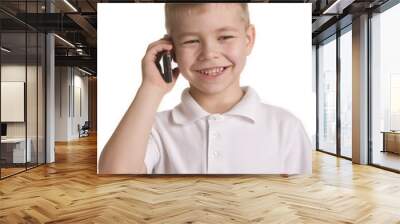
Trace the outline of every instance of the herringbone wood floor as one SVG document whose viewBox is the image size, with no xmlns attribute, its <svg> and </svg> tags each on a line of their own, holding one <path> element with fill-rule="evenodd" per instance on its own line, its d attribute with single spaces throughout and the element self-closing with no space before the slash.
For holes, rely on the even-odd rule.
<svg viewBox="0 0 400 224">
<path fill-rule="evenodd" d="M 279 176 L 264 175 L 206 176 L 96 176 L 96 138 L 93 136 L 79 141 L 56 145 L 56 163 L 40 167 L 4 180 L 0 181 L 0 223 L 172 223 L 368 223 L 375 224 L 400 223 L 400 175 L 368 166 L 353 165 L 351 162 L 318 152 L 314 153 L 313 175 L 309 177 L 292 176 L 287 178 Z"/>
</svg>

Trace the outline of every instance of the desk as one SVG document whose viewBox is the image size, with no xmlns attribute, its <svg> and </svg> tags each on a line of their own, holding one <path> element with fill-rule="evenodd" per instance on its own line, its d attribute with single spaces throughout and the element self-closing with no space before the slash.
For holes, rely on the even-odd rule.
<svg viewBox="0 0 400 224">
<path fill-rule="evenodd" d="M 400 154 L 400 131 L 395 132 L 393 131 L 388 131 L 384 132 L 380 132 L 383 133 L 383 151 L 381 152 L 390 152 Z"/>
<path fill-rule="evenodd" d="M 27 138 L 28 145 L 25 155 L 25 138 L 7 138 L 5 139 L 1 139 L 1 155 L 2 159 L 5 159 L 6 163 L 20 163 L 31 162 L 31 148 L 32 142 L 30 138 Z M 24 160 L 27 158 L 27 161 Z"/>
</svg>

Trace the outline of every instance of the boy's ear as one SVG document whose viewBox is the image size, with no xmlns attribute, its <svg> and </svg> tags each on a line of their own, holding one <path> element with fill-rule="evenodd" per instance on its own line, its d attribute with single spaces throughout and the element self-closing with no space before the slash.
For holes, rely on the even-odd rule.
<svg viewBox="0 0 400 224">
<path fill-rule="evenodd" d="M 176 63 L 177 63 L 176 60 L 175 52 L 174 49 L 171 53 L 173 61 Z"/>
<path fill-rule="evenodd" d="M 255 27 L 254 25 L 250 24 L 249 25 L 246 31 L 246 35 L 247 43 L 246 42 L 247 48 L 247 55 L 251 55 L 250 54 L 253 48 L 255 41 L 256 34 Z"/>
<path fill-rule="evenodd" d="M 165 34 L 163 38 L 164 39 L 171 41 L 173 45 L 173 41 L 171 36 L 167 34 Z M 174 48 L 171 52 L 171 55 L 174 62 L 176 63 L 175 49 L 174 51 Z"/>
</svg>

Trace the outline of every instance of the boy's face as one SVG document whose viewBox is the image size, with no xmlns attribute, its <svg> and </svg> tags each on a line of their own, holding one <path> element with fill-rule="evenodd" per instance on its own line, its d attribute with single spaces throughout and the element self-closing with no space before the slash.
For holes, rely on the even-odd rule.
<svg viewBox="0 0 400 224">
<path fill-rule="evenodd" d="M 191 86 L 204 93 L 209 94 L 219 93 L 229 87 L 235 86 L 239 87 L 239 78 L 246 62 L 246 58 L 250 53 L 254 43 L 255 31 L 253 26 L 246 26 L 245 22 L 241 19 L 242 10 L 238 4 L 204 4 L 203 8 L 194 10 L 190 16 L 185 16 L 179 21 L 174 22 L 172 37 L 175 49 L 176 60 L 182 74 L 189 82 Z"/>
</svg>

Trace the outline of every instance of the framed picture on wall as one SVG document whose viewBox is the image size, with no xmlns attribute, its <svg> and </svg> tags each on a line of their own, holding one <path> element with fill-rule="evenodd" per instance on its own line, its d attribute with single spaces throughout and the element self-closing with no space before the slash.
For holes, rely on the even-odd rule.
<svg viewBox="0 0 400 224">
<path fill-rule="evenodd" d="M 24 111 L 25 89 L 25 82 L 3 82 L 2 80 L 1 85 L 1 122 L 24 122 Z"/>
</svg>

